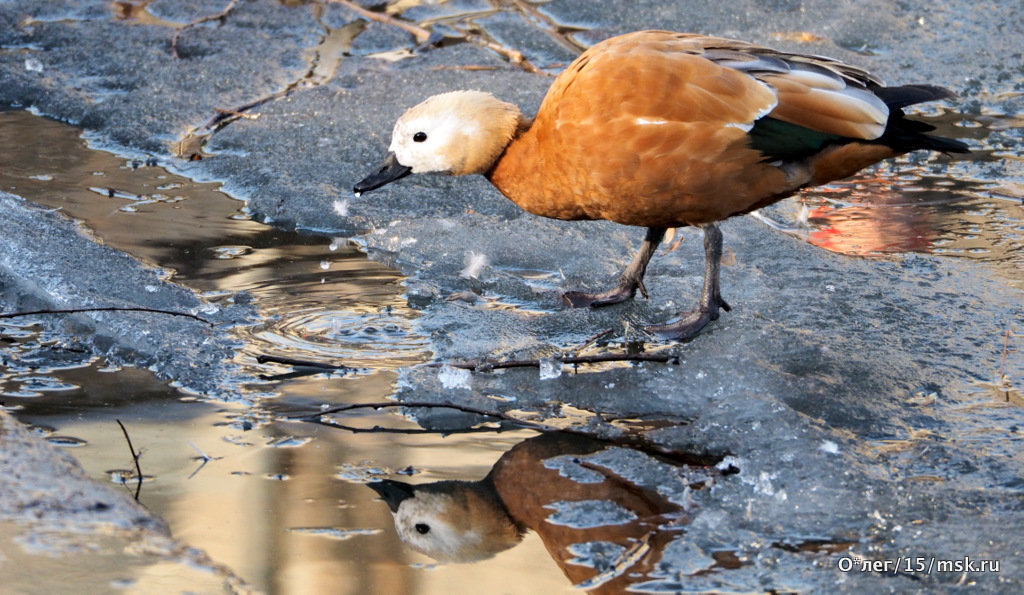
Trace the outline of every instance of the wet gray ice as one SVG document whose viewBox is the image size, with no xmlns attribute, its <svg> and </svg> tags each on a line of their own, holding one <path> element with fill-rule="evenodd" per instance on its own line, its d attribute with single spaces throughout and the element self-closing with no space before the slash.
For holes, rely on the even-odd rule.
<svg viewBox="0 0 1024 595">
<path fill-rule="evenodd" d="M 735 307 L 692 342 L 674 347 L 679 365 L 645 363 L 542 378 L 536 369 L 472 374 L 453 383 L 432 366 L 403 369 L 395 394 L 400 400 L 455 401 L 477 407 L 545 411 L 553 400 L 612 417 L 676 421 L 649 437 L 671 448 L 728 457 L 740 472 L 694 494 L 687 533 L 666 549 L 662 576 L 652 577 L 648 589 L 919 590 L 973 583 L 989 591 L 1023 588 L 1024 448 L 1022 403 L 1005 402 L 994 381 L 1001 369 L 1019 386 L 1024 351 L 1003 349 L 1004 333 L 1024 330 L 1020 275 L 1021 229 L 1003 239 L 1017 260 L 999 262 L 911 253 L 868 260 L 827 252 L 746 217 L 721 226 L 736 262 L 723 268 L 723 296 Z M 605 285 L 627 261 L 643 232 L 610 223 L 559 223 L 524 214 L 481 179 L 415 178 L 356 199 L 348 189 L 383 157 L 395 118 L 429 94 L 459 88 L 487 89 L 533 113 L 551 79 L 527 72 L 471 42 L 419 48 L 407 35 L 380 23 L 368 23 L 330 79 L 307 85 L 311 52 L 326 32 L 356 19 L 340 5 L 292 6 L 268 0 L 241 3 L 224 22 L 187 29 L 180 41 L 181 60 L 169 58 L 170 27 L 116 23 L 106 2 L 10 2 L 0 3 L 0 101 L 83 126 L 95 143 L 129 155 L 150 156 L 196 179 L 220 181 L 266 224 L 354 236 L 371 257 L 407 273 L 407 301 L 420 313 L 414 325 L 438 360 L 556 355 L 609 328 L 615 342 L 637 338 L 633 329 L 690 307 L 700 291 L 700 234 L 685 230 L 678 250 L 656 254 L 646 280 L 652 298 L 598 311 L 563 309 L 559 290 Z M 926 82 L 948 86 L 960 95 L 943 109 L 964 114 L 963 125 L 948 127 L 980 151 L 958 164 L 937 155 L 907 156 L 896 170 L 918 167 L 972 183 L 963 194 L 1020 208 L 1024 58 L 1019 51 L 1024 15 L 1010 3 L 834 2 L 591 2 L 556 0 L 535 4 L 540 22 L 510 10 L 479 18 L 494 39 L 519 48 L 539 67 L 556 71 L 573 52 L 545 31 L 544 19 L 581 29 L 569 39 L 585 45 L 619 32 L 656 27 L 732 36 L 797 51 L 836 56 L 866 67 L 892 83 Z M 151 271 L 79 234 L 72 224 L 0 194 L 0 272 L 4 308 L 66 305 L 68 296 L 95 302 L 206 310 L 195 293 L 163 282 Z M 136 316 L 81 315 L 61 322 L 63 331 L 98 353 L 113 354 L 204 394 L 231 399 L 242 374 L 227 362 L 234 346 L 226 335 L 190 319 L 165 319 L 140 334 Z M 772 544 L 805 540 L 850 541 L 853 555 L 881 560 L 909 557 L 1001 560 L 1000 573 L 841 572 L 833 555 L 810 559 Z M 186 161 L 172 154 L 173 144 L 217 113 L 290 87 L 293 93 L 255 108 L 260 118 L 237 120 L 209 137 L 202 161 Z M 149 13 L 179 23 L 219 10 L 222 3 L 155 1 Z M 612 453 L 603 464 L 640 485 L 660 485 L 659 467 Z M 750 561 L 739 569 L 677 583 L 722 550 Z M 488 2 L 454 2 L 408 10 L 413 20 L 490 10 Z M 459 425 L 460 416 L 416 412 L 426 427 Z M 460 276 L 470 251 L 488 258 L 478 278 Z M 243 304 L 209 314 L 221 322 L 242 320 L 252 313 Z M 394 62 L 373 55 L 407 48 L 415 55 Z M 791 222 L 793 207 L 782 204 L 767 215 Z"/>
</svg>

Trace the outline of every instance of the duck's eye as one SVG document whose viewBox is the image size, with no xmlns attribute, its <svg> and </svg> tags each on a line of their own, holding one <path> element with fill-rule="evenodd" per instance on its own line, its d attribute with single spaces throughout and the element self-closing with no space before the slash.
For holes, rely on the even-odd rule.
<svg viewBox="0 0 1024 595">
<path fill-rule="evenodd" d="M 427 134 L 424 132 L 418 132 L 414 134 L 413 138 L 414 142 L 423 142 L 427 140 Z"/>
<path fill-rule="evenodd" d="M 424 535 L 430 532 L 430 526 L 426 524 L 422 523 L 417 523 L 414 527 L 419 534 Z"/>
</svg>

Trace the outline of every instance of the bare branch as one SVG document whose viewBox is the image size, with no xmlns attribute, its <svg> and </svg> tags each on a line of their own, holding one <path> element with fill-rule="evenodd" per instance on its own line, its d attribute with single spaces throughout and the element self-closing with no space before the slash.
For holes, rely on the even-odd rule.
<svg viewBox="0 0 1024 595">
<path fill-rule="evenodd" d="M 553 359 L 567 365 L 592 364 L 624 361 L 669 363 L 675 365 L 679 363 L 679 356 L 672 354 L 639 352 L 641 353 L 611 353 L 582 356 L 556 357 Z M 425 365 L 435 367 L 446 365 L 457 368 L 475 371 L 527 367 L 539 367 L 541 359 L 525 359 L 523 360 L 506 360 L 494 362 L 472 360 L 467 362 L 454 362 L 450 363 L 434 362 Z"/>
<path fill-rule="evenodd" d="M 261 380 L 278 381 L 324 373 L 339 373 L 343 375 L 360 371 L 362 369 L 338 364 L 332 364 L 308 360 L 302 360 L 293 358 L 262 354 L 256 357 L 256 361 L 261 364 L 274 363 L 293 366 L 294 370 L 288 373 L 271 375 L 260 374 Z"/>
<path fill-rule="evenodd" d="M 571 350 L 577 353 L 581 352 L 588 347 L 605 337 L 615 332 L 614 329 L 606 329 L 588 338 L 581 345 Z"/>
<path fill-rule="evenodd" d="M 304 415 L 286 417 L 289 419 L 352 430 L 344 425 L 323 420 L 322 416 L 361 409 L 414 408 L 444 408 L 492 418 L 538 432 L 559 432 L 591 438 L 684 462 L 689 465 L 708 466 L 716 464 L 724 457 L 707 454 L 687 453 L 651 442 L 641 435 L 628 433 L 610 423 L 599 415 L 595 414 L 594 419 L 607 429 L 616 434 L 608 436 L 600 435 L 596 430 L 570 426 L 562 427 L 550 424 L 521 419 L 500 411 L 489 410 L 447 402 L 442 403 L 419 401 L 381 402 L 348 404 Z M 421 433 L 416 431 L 394 430 L 403 433 Z M 365 432 L 386 430 L 359 430 Z M 450 429 L 442 433 L 451 433 Z"/>
<path fill-rule="evenodd" d="M 215 323 L 190 313 L 142 307 L 82 307 L 84 308 L 60 309 L 52 309 L 20 312 L 8 313 L 0 313 L 0 319 L 3 319 L 48 314 L 72 314 L 92 312 L 142 312 L 162 314 L 173 316 L 188 317 L 204 323 L 210 326 L 215 326 Z"/>
<path fill-rule="evenodd" d="M 286 357 L 277 356 L 266 354 L 262 354 L 256 357 L 258 363 L 275 363 L 300 367 L 306 367 L 319 368 L 332 371 L 337 370 L 353 370 L 357 369 L 345 365 L 337 364 L 332 364 Z"/>
<path fill-rule="evenodd" d="M 137 476 L 137 487 L 133 498 L 138 502 L 140 494 L 143 480 L 143 476 L 139 460 L 140 456 L 135 450 L 128 433 L 123 423 L 118 419 L 114 419 L 120 427 L 127 442 L 135 465 Z"/>
<path fill-rule="evenodd" d="M 187 29 L 209 21 L 224 19 L 230 11 L 234 9 L 239 0 L 229 0 L 228 4 L 219 12 L 214 14 L 199 18 L 188 23 L 176 29 L 171 40 L 171 50 L 172 56 L 176 59 L 180 58 L 177 50 L 177 46 L 180 35 Z"/>
<path fill-rule="evenodd" d="M 328 0 L 344 6 L 364 17 L 381 23 L 399 28 L 411 34 L 415 37 L 418 44 L 423 44 L 429 41 L 432 35 L 430 30 L 396 18 L 386 14 L 366 9 L 349 0 Z M 465 39 L 505 57 L 511 63 L 529 72 L 546 76 L 551 76 L 526 60 L 522 52 L 488 40 L 477 34 L 465 31 L 461 31 Z"/>
<path fill-rule="evenodd" d="M 419 44 L 426 43 L 432 35 L 429 30 L 393 17 L 384 13 L 377 12 L 366 9 L 349 0 L 328 0 L 330 1 L 339 4 L 368 19 L 384 24 L 396 27 L 413 35 Z"/>
</svg>

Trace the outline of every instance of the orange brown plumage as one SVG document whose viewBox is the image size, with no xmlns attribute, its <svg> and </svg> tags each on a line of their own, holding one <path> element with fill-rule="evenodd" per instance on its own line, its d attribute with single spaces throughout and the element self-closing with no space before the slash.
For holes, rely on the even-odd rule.
<svg viewBox="0 0 1024 595">
<path fill-rule="evenodd" d="M 707 264 L 700 310 L 679 322 L 649 329 L 668 338 L 691 338 L 727 304 L 719 297 L 717 255 L 721 253 L 721 236 L 714 223 L 765 206 L 806 187 L 849 176 L 872 163 L 916 149 L 965 152 L 963 143 L 926 134 L 932 127 L 904 117 L 902 106 L 952 96 L 943 88 L 926 85 L 888 87 L 862 69 L 827 58 L 788 53 L 733 40 L 662 31 L 640 31 L 605 40 L 586 51 L 555 79 L 532 122 L 523 118 L 514 107 L 481 92 L 455 92 L 433 97 L 405 114 L 395 127 L 389 163 L 355 186 L 357 191 L 371 190 L 412 172 L 477 173 L 485 175 L 503 194 L 528 212 L 560 220 L 601 219 L 649 228 L 645 243 L 614 289 L 600 294 L 568 293 L 563 297 L 570 306 L 599 306 L 623 301 L 644 290 L 642 279 L 648 261 L 669 227 L 696 226 L 704 227 Z"/>
</svg>

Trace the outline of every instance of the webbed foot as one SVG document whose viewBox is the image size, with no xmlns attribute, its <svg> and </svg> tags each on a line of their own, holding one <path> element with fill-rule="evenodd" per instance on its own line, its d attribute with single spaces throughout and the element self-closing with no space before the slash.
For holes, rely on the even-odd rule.
<svg viewBox="0 0 1024 595">
<path fill-rule="evenodd" d="M 594 308 L 612 305 L 625 301 L 634 297 L 638 286 L 641 290 L 642 294 L 646 297 L 646 292 L 641 284 L 621 284 L 617 287 L 608 291 L 597 293 L 589 293 L 577 291 L 570 291 L 562 294 L 562 299 L 569 307 L 576 308 L 590 307 Z"/>
<path fill-rule="evenodd" d="M 645 331 L 664 339 L 668 340 L 683 341 L 691 339 L 698 335 L 703 328 L 710 322 L 719 318 L 719 310 L 731 311 L 730 306 L 718 296 L 711 304 L 705 305 L 673 322 L 659 325 L 651 325 L 644 327 Z"/>
<path fill-rule="evenodd" d="M 621 275 L 618 286 L 611 290 L 598 293 L 590 293 L 575 291 L 564 292 L 561 299 L 571 308 L 593 307 L 601 307 L 623 302 L 634 297 L 638 288 L 645 299 L 648 295 L 642 281 L 648 264 L 667 231 L 663 228 L 648 228 L 644 241 L 629 265 Z"/>
</svg>

